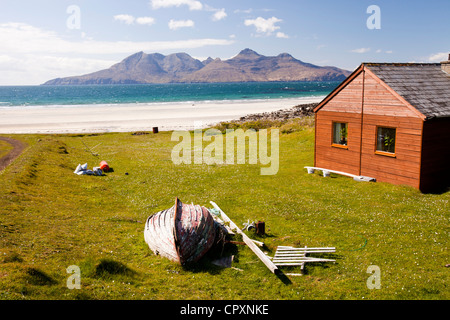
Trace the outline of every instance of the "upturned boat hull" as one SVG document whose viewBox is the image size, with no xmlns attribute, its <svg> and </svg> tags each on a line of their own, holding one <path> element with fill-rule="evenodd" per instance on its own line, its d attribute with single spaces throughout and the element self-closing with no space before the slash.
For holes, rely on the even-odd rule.
<svg viewBox="0 0 450 320">
<path fill-rule="evenodd" d="M 144 232 L 144 238 L 149 247 L 154 253 L 165 257 L 183 265 L 191 262 L 195 262 L 202 258 L 213 245 L 216 237 L 216 231 L 213 218 L 207 208 L 197 205 L 183 203 L 176 197 L 175 205 L 169 209 L 160 211 L 150 216 L 146 222 Z"/>
</svg>

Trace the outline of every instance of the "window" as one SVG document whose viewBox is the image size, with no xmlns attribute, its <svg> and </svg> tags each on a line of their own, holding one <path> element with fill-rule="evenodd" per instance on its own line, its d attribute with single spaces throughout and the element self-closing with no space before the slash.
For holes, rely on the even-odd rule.
<svg viewBox="0 0 450 320">
<path fill-rule="evenodd" d="M 396 128 L 379 127 L 377 129 L 377 139 L 376 152 L 379 153 L 386 153 L 395 154 L 396 131 Z"/>
<path fill-rule="evenodd" d="M 346 123 L 337 122 L 333 122 L 333 137 L 332 144 L 336 146 L 347 146 L 348 126 L 348 124 Z"/>
</svg>

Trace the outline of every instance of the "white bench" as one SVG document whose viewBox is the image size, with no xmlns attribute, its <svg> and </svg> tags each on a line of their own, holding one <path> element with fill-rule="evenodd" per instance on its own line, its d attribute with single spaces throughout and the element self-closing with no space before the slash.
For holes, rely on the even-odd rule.
<svg viewBox="0 0 450 320">
<path fill-rule="evenodd" d="M 306 168 L 309 174 L 313 174 L 316 170 L 321 171 L 322 171 L 324 177 L 329 177 L 331 172 L 332 173 L 333 173 L 346 176 L 351 177 L 356 181 L 366 181 L 375 182 L 376 180 L 375 178 L 357 175 L 352 174 L 340 171 L 332 170 L 323 168 L 306 166 L 303 168 Z"/>
</svg>

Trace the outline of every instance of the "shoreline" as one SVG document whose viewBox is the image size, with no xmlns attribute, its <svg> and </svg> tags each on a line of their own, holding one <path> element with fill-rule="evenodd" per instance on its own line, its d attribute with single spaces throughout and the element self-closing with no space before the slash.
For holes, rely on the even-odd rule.
<svg viewBox="0 0 450 320">
<path fill-rule="evenodd" d="M 165 103 L 138 104 L 70 105 L 64 106 L 12 107 L 0 108 L 0 134 L 60 134 L 150 131 L 156 126 L 159 131 L 190 130 L 197 128 L 206 128 L 224 121 L 233 121 L 251 115 L 276 112 L 282 110 L 291 110 L 295 106 L 320 102 L 324 97 L 308 97 L 304 98 L 273 99 L 267 100 L 232 100 Z"/>
</svg>

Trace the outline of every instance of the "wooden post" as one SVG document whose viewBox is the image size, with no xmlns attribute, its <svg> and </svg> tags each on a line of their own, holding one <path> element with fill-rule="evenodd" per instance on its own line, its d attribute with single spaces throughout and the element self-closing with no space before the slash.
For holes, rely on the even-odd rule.
<svg viewBox="0 0 450 320">
<path fill-rule="evenodd" d="M 256 234 L 261 236 L 265 234 L 265 222 L 262 221 L 258 221 L 256 224 Z"/>
<path fill-rule="evenodd" d="M 260 259 L 269 269 L 272 273 L 277 274 L 281 273 L 276 265 L 271 261 L 265 253 L 261 251 L 253 241 L 244 233 L 241 230 L 224 212 L 220 209 L 216 203 L 210 201 L 214 208 L 220 212 L 222 220 L 230 224 L 231 228 L 236 230 L 237 233 L 241 234 L 244 242 Z"/>
</svg>

